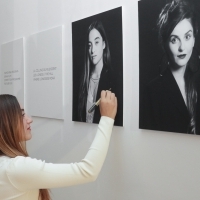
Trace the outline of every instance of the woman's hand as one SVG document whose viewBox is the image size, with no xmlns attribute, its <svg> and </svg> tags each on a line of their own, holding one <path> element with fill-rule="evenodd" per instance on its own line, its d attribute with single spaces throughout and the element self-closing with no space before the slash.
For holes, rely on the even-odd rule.
<svg viewBox="0 0 200 200">
<path fill-rule="evenodd" d="M 106 90 L 107 91 L 103 90 L 101 92 L 101 99 L 100 103 L 99 107 L 100 105 L 100 110 L 101 116 L 105 116 L 109 117 L 113 119 L 115 119 L 115 118 L 117 111 L 117 97 L 116 99 L 115 94 L 110 91 Z"/>
</svg>

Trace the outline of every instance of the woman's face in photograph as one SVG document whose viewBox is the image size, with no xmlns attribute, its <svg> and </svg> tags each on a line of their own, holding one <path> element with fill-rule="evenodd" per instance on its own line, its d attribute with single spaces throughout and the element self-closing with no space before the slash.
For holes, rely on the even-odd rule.
<svg viewBox="0 0 200 200">
<path fill-rule="evenodd" d="M 104 42 L 102 37 L 98 30 L 96 29 L 92 29 L 89 34 L 88 39 L 88 47 L 90 59 L 93 64 L 96 65 L 100 62 L 104 63 L 103 62 L 103 59 L 102 61 L 103 55 L 103 51 L 105 47 L 105 42 Z"/>
<path fill-rule="evenodd" d="M 194 32 L 193 28 L 189 19 L 184 19 L 178 23 L 172 32 L 169 39 L 169 44 L 170 56 L 173 62 L 179 66 L 181 67 L 186 65 L 188 62 L 191 56 L 193 50 L 194 42 L 195 44 Z"/>
</svg>

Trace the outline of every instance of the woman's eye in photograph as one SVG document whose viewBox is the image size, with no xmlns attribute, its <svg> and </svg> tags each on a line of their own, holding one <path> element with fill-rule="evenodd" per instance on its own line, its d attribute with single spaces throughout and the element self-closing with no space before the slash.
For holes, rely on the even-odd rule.
<svg viewBox="0 0 200 200">
<path fill-rule="evenodd" d="M 178 39 L 174 37 L 170 39 L 170 41 L 172 44 L 176 44 L 178 41 Z"/>
<path fill-rule="evenodd" d="M 187 39 L 185 40 L 189 40 L 191 37 L 190 33 L 188 36 L 187 34 L 185 38 Z"/>
</svg>

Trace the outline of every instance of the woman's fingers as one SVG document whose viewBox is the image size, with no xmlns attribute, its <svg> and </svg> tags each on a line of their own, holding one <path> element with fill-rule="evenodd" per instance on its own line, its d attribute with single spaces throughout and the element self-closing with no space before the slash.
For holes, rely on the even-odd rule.
<svg viewBox="0 0 200 200">
<path fill-rule="evenodd" d="M 100 111 L 102 116 L 107 116 L 114 119 L 116 115 L 117 109 L 117 97 L 116 99 L 115 94 L 110 91 L 106 90 L 105 92 L 104 89 L 101 93 L 101 94 Z"/>
</svg>

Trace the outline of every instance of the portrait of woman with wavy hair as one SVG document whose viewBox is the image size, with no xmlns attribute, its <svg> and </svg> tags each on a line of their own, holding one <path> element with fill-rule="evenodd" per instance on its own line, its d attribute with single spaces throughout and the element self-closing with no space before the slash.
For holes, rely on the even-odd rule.
<svg viewBox="0 0 200 200">
<path fill-rule="evenodd" d="M 141 103 L 140 107 L 141 111 L 140 122 L 140 128 L 155 130 L 184 133 L 193 134 L 200 134 L 199 125 L 200 125 L 199 112 L 199 79 L 200 63 L 198 49 L 194 47 L 198 36 L 198 25 L 195 7 L 192 1 L 184 0 L 172 0 L 164 4 L 158 16 L 157 23 L 158 40 L 163 52 L 160 61 L 158 75 L 148 82 L 144 88 L 143 95 L 141 95 Z"/>
</svg>

